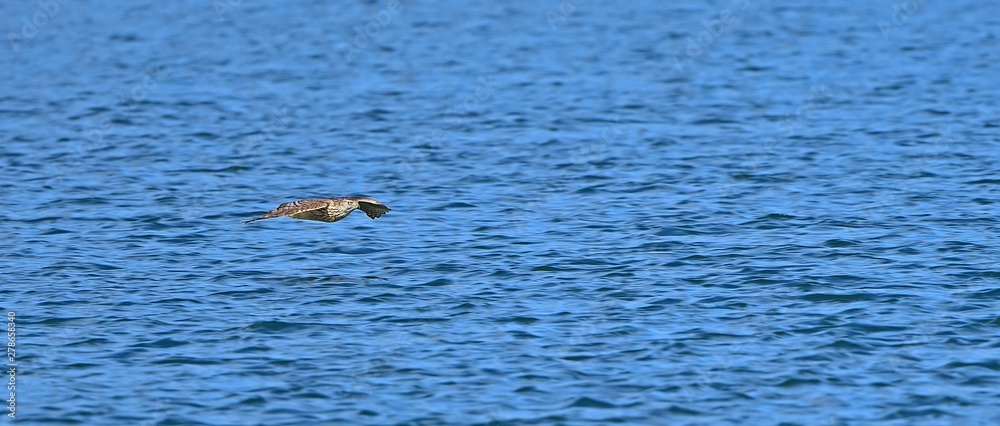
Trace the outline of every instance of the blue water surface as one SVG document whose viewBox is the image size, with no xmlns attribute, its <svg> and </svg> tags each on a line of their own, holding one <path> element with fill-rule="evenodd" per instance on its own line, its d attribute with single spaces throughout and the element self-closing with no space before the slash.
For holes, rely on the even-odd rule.
<svg viewBox="0 0 1000 426">
<path fill-rule="evenodd" d="M 15 416 L 8 424 L 165 425 L 1000 425 L 1000 209 L 1000 3 L 965 0 L 804 2 L 742 0 L 701 2 L 501 1 L 41 1 L 0 3 L 0 228 L 3 238 L 0 308 L 13 314 Z M 375 222 L 358 212 L 335 224 L 285 219 L 241 224 L 287 200 L 367 194 L 393 209 Z"/>
</svg>

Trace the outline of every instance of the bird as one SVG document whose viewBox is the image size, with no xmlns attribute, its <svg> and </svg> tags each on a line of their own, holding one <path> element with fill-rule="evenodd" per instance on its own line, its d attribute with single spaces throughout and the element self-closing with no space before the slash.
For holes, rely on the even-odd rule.
<svg viewBox="0 0 1000 426">
<path fill-rule="evenodd" d="M 344 219 L 354 210 L 359 209 L 373 220 L 390 211 L 389 207 L 371 198 L 353 197 L 316 198 L 304 199 L 285 203 L 259 217 L 242 222 L 246 224 L 260 220 L 288 216 L 294 219 L 313 220 L 331 223 Z"/>
</svg>

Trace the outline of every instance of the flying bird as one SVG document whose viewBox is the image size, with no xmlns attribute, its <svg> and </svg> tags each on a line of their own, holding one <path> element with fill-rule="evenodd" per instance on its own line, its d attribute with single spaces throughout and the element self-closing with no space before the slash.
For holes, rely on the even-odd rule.
<svg viewBox="0 0 1000 426">
<path fill-rule="evenodd" d="M 335 197 L 324 199 L 306 199 L 284 203 L 272 210 L 259 217 L 242 222 L 245 224 L 260 220 L 286 216 L 297 219 L 322 221 L 331 223 L 344 219 L 354 210 L 359 209 L 372 219 L 377 218 L 391 210 L 387 206 L 371 198 L 363 197 Z"/>
</svg>

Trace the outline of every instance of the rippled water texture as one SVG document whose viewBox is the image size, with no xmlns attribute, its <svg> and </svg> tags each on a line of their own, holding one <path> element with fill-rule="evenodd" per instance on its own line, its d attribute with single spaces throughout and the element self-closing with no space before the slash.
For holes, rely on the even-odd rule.
<svg viewBox="0 0 1000 426">
<path fill-rule="evenodd" d="M 17 424 L 154 425 L 968 425 L 1000 425 L 1000 280 L 997 209 L 1000 192 L 1000 3 L 971 1 L 715 2 L 490 1 L 314 2 L 205 1 L 59 2 L 3 1 L 0 55 L 0 224 L 4 237 L 0 306 L 15 315 Z M 241 224 L 287 200 L 340 195 L 369 195 L 393 208 L 375 222 L 357 213 L 335 224 L 284 219 Z"/>
</svg>

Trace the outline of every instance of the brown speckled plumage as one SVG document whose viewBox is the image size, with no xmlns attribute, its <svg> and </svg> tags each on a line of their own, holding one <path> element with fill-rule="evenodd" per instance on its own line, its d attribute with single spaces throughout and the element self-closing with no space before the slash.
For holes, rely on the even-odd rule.
<svg viewBox="0 0 1000 426">
<path fill-rule="evenodd" d="M 306 199 L 285 203 L 257 218 L 245 221 L 245 224 L 260 220 L 286 216 L 297 219 L 322 221 L 327 222 L 335 222 L 345 218 L 355 209 L 359 209 L 373 220 L 390 211 L 388 207 L 374 199 L 363 197 L 336 197 L 325 199 Z"/>
</svg>

